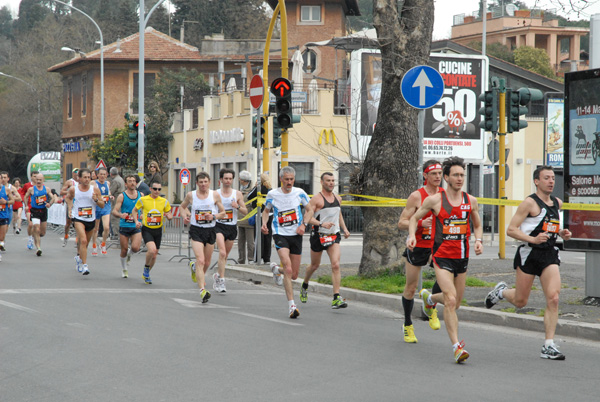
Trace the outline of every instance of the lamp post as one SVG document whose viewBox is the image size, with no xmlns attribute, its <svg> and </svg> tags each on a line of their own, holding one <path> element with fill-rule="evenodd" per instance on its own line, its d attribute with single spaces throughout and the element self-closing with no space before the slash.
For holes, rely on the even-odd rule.
<svg viewBox="0 0 600 402">
<path fill-rule="evenodd" d="M 104 140 L 105 130 L 105 110 L 104 87 L 104 58 L 103 39 L 103 35 L 101 30 L 97 23 L 87 14 L 79 9 L 75 7 L 61 1 L 57 0 L 52 0 L 55 2 L 61 4 L 70 8 L 82 14 L 90 20 L 94 24 L 98 31 L 100 36 L 100 69 L 101 91 L 101 142 L 105 141 Z"/>
<path fill-rule="evenodd" d="M 36 154 L 40 152 L 40 99 L 39 94 L 37 90 L 33 85 L 26 81 L 20 78 L 7 74 L 0 72 L 0 76 L 2 76 L 15 79 L 27 85 L 37 96 L 37 150 Z"/>
</svg>

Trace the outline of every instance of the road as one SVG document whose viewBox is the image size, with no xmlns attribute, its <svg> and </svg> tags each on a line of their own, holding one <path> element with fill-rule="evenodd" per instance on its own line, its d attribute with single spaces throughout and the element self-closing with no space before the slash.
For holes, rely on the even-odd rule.
<svg viewBox="0 0 600 402">
<path fill-rule="evenodd" d="M 289 320 L 283 289 L 270 282 L 259 284 L 229 280 L 227 294 L 214 294 L 209 303 L 202 305 L 195 285 L 191 282 L 185 263 L 169 262 L 167 248 L 152 272 L 153 285 L 145 285 L 141 277 L 142 256 L 134 256 L 129 279 L 121 279 L 117 252 L 110 248 L 108 257 L 90 258 L 91 275 L 83 276 L 75 270 L 72 245 L 62 249 L 59 236 L 51 233 L 45 240 L 44 256 L 38 257 L 25 250 L 25 237 L 9 235 L 0 271 L 0 401 L 189 401 L 206 400 L 231 401 L 377 401 L 417 399 L 460 401 L 542 400 L 551 401 L 589 397 L 597 392 L 599 343 L 569 338 L 557 339 L 568 360 L 557 362 L 540 359 L 540 334 L 472 323 L 461 323 L 460 333 L 471 356 L 464 365 L 455 365 L 446 331 L 431 331 L 426 322 L 415 322 L 419 344 L 404 344 L 401 334 L 402 316 L 398 313 L 351 301 L 348 309 L 331 311 L 329 298 L 309 293 L 309 303 L 300 306 L 301 315 L 298 320 Z"/>
</svg>

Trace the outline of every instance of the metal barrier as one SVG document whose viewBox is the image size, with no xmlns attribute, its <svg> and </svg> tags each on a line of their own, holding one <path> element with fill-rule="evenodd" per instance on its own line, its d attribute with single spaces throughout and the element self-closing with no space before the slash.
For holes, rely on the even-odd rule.
<svg viewBox="0 0 600 402">
<path fill-rule="evenodd" d="M 166 220 L 163 226 L 163 231 L 161 245 L 176 247 L 178 248 L 178 253 L 172 256 L 169 260 L 170 261 L 176 258 L 180 258 L 180 262 L 185 259 L 190 259 L 190 253 L 189 240 L 187 243 L 187 255 L 183 253 L 183 237 L 184 231 L 187 235 L 187 229 L 181 216 L 175 216 L 170 220 Z"/>
<path fill-rule="evenodd" d="M 344 221 L 348 229 L 352 233 L 362 233 L 363 229 L 363 218 L 362 211 L 361 207 L 349 206 L 342 206 L 341 210 Z"/>
</svg>

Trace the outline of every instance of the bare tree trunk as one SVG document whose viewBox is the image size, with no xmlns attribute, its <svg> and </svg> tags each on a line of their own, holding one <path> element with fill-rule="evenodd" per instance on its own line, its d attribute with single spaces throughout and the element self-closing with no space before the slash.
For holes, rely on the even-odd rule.
<svg viewBox="0 0 600 402">
<path fill-rule="evenodd" d="M 381 46 L 382 62 L 382 90 L 378 113 L 377 122 L 358 181 L 360 194 L 400 198 L 405 198 L 417 188 L 418 156 L 418 111 L 407 104 L 400 94 L 401 80 L 405 73 L 414 66 L 427 64 L 430 52 L 434 10 L 433 0 L 374 0 L 374 23 Z M 401 208 L 382 208 L 364 207 L 363 251 L 359 271 L 360 275 L 371 275 L 381 268 L 392 267 L 398 264 L 405 246 L 405 234 L 401 234 L 397 226 L 401 212 Z"/>
</svg>

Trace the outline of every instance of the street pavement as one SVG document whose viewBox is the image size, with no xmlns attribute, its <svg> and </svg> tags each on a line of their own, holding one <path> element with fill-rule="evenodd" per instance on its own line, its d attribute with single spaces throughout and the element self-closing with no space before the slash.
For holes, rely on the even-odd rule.
<svg viewBox="0 0 600 402">
<path fill-rule="evenodd" d="M 75 270 L 73 241 L 62 249 L 60 235 L 51 232 L 45 239 L 42 258 L 25 249 L 26 237 L 8 234 L 0 270 L 0 401 L 187 401 L 208 400 L 231 401 L 322 401 L 397 400 L 443 398 L 450 401 L 558 400 L 594 396 L 598 379 L 597 364 L 600 343 L 585 337 L 557 336 L 556 341 L 568 358 L 560 363 L 539 358 L 544 333 L 503 325 L 488 325 L 485 321 L 461 319 L 460 333 L 471 356 L 464 365 L 455 365 L 446 331 L 432 331 L 424 321 L 414 320 L 419 344 L 407 344 L 402 341 L 399 296 L 382 295 L 389 305 L 344 289 L 350 307 L 342 310 L 330 309 L 330 287 L 311 286 L 308 303 L 299 305 L 301 314 L 298 320 L 289 320 L 284 293 L 262 266 L 244 267 L 231 265 L 228 271 L 227 294 L 214 294 L 207 304 L 202 304 L 195 284 L 190 279 L 186 261 L 169 260 L 178 250 L 164 247 L 152 273 L 153 285 L 145 285 L 141 277 L 144 255 L 133 256 L 129 279 L 121 278 L 117 250 L 110 247 L 108 256 L 89 258 L 91 274 L 84 277 Z M 495 311 L 494 315 L 512 315 Z"/>
</svg>

